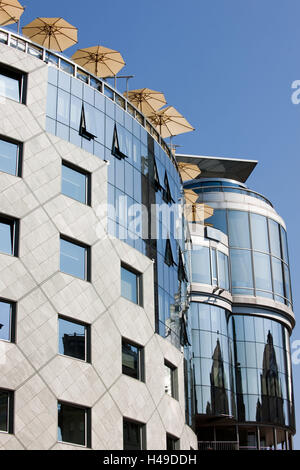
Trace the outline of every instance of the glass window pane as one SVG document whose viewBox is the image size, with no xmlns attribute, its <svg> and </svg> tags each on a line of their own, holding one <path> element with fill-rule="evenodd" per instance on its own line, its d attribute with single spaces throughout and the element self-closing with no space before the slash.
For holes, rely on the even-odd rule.
<svg viewBox="0 0 300 470">
<path fill-rule="evenodd" d="M 284 296 L 284 289 L 283 276 L 282 263 L 279 259 L 272 257 L 272 266 L 273 274 L 274 292 L 279 295 Z"/>
<path fill-rule="evenodd" d="M 287 236 L 286 232 L 282 226 L 281 227 L 281 240 L 282 246 L 283 260 L 288 264 L 289 264 L 288 251 Z"/>
<path fill-rule="evenodd" d="M 269 219 L 269 229 L 270 235 L 271 253 L 276 256 L 280 258 L 281 258 L 281 252 L 280 237 L 279 224 L 271 219 Z"/>
<path fill-rule="evenodd" d="M 241 250 L 231 249 L 230 256 L 231 265 L 232 281 L 232 287 L 237 288 L 242 287 L 251 288 L 253 287 L 252 264 L 251 255 L 250 251 L 245 250 Z"/>
<path fill-rule="evenodd" d="M 267 220 L 264 216 L 252 213 L 250 216 L 251 223 L 252 245 L 252 249 L 260 251 L 269 252 L 268 231 Z"/>
<path fill-rule="evenodd" d="M 80 324 L 60 318 L 59 319 L 59 352 L 60 354 L 76 358 L 82 360 L 86 360 L 86 328 L 84 325 Z"/>
<path fill-rule="evenodd" d="M 211 225 L 215 228 L 221 231 L 226 234 L 227 234 L 227 227 L 226 214 L 226 210 L 214 210 L 214 212 L 213 216 L 207 219 L 206 222 Z"/>
<path fill-rule="evenodd" d="M 229 242 L 230 246 L 234 247 L 243 248 L 250 248 L 250 242 L 249 223 L 248 212 L 244 212 L 232 210 L 231 209 L 228 213 L 229 237 Z"/>
<path fill-rule="evenodd" d="M 173 397 L 174 396 L 173 389 L 173 370 L 169 366 L 165 364 L 164 366 L 165 370 L 165 393 Z"/>
<path fill-rule="evenodd" d="M 81 120 L 82 110 L 82 100 L 77 97 L 71 95 L 71 99 L 70 118 L 70 126 L 79 133 Z"/>
<path fill-rule="evenodd" d="M 142 427 L 140 424 L 124 420 L 123 425 L 123 432 L 124 450 L 141 450 L 142 448 L 141 435 Z"/>
<path fill-rule="evenodd" d="M 64 124 L 69 125 L 70 113 L 70 94 L 60 89 L 58 89 L 57 108 L 57 120 Z"/>
<path fill-rule="evenodd" d="M 21 82 L 20 78 L 15 75 L 14 73 L 4 72 L 0 72 L 0 96 L 19 102 L 20 101 L 21 91 Z"/>
<path fill-rule="evenodd" d="M 13 255 L 13 237 L 14 235 L 13 222 L 8 222 L 2 219 L 2 221 L 0 218 L 0 250 L 1 252 L 6 254 Z"/>
<path fill-rule="evenodd" d="M 74 276 L 78 277 L 82 279 L 86 279 L 86 248 L 85 248 L 74 243 L 68 241 L 64 239 L 61 239 L 60 267 L 61 271 Z"/>
<path fill-rule="evenodd" d="M 60 403 L 58 403 L 58 440 L 62 442 L 66 442 L 83 446 L 86 445 L 86 409 Z"/>
<path fill-rule="evenodd" d="M 138 294 L 137 275 L 123 267 L 121 267 L 121 295 L 127 299 L 137 304 L 138 302 Z"/>
<path fill-rule="evenodd" d="M 205 247 L 195 246 L 192 255 L 192 281 L 194 282 L 206 284 L 211 284 L 210 267 L 210 259 L 209 248 Z"/>
<path fill-rule="evenodd" d="M 11 323 L 12 305 L 9 303 L 0 301 L 0 340 L 11 341 Z"/>
<path fill-rule="evenodd" d="M 211 249 L 211 262 L 212 276 L 212 280 L 211 282 L 214 286 L 218 285 L 217 265 L 217 260 L 216 251 L 215 249 Z"/>
<path fill-rule="evenodd" d="M 228 257 L 223 253 L 219 251 L 218 252 L 218 259 L 219 279 L 219 286 L 225 290 L 229 290 L 229 286 L 228 265 Z"/>
<path fill-rule="evenodd" d="M 270 256 L 262 253 L 255 252 L 253 253 L 254 261 L 254 267 L 255 277 L 256 289 L 260 289 L 268 291 L 272 291 L 271 269 L 270 262 Z"/>
<path fill-rule="evenodd" d="M 291 300 L 291 292 L 290 275 L 288 265 L 284 264 L 284 270 L 285 288 L 285 295 L 288 300 Z"/>
<path fill-rule="evenodd" d="M 122 373 L 130 376 L 136 379 L 140 379 L 140 371 L 139 362 L 140 348 L 124 341 L 122 343 Z"/>
<path fill-rule="evenodd" d="M 7 432 L 8 432 L 8 408 L 9 408 L 8 404 L 9 400 L 9 396 L 8 392 L 5 392 L 0 390 L 0 431 Z"/>
<path fill-rule="evenodd" d="M 0 139 L 0 171 L 8 173 L 12 175 L 16 175 L 18 166 L 18 158 L 19 148 L 18 144 L 13 143 Z"/>
<path fill-rule="evenodd" d="M 62 193 L 78 201 L 83 203 L 87 203 L 87 178 L 86 174 L 84 174 L 69 167 L 63 164 L 62 167 Z"/>
</svg>

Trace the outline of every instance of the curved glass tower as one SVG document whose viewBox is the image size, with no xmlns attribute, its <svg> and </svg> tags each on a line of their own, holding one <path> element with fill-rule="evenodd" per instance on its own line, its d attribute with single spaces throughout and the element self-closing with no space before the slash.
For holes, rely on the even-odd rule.
<svg viewBox="0 0 300 470">
<path fill-rule="evenodd" d="M 292 448 L 292 438 L 295 428 L 290 348 L 290 335 L 295 323 L 291 290 L 286 228 L 285 223 L 265 197 L 247 188 L 244 183 L 255 167 L 256 162 L 239 160 L 177 155 L 178 161 L 199 166 L 199 178 L 184 182 L 185 189 L 193 190 L 198 196 L 197 204 L 205 204 L 213 208 L 213 216 L 190 223 L 191 243 L 190 255 L 191 265 L 190 313 L 195 393 L 196 425 L 200 449 L 209 447 L 224 448 Z"/>
</svg>

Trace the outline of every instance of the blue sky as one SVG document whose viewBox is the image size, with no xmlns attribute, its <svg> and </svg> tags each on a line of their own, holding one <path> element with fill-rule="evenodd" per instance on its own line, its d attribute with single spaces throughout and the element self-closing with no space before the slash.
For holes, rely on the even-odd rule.
<svg viewBox="0 0 300 470">
<path fill-rule="evenodd" d="M 177 151 L 194 154 L 255 159 L 260 161 L 248 183 L 251 188 L 266 195 L 286 221 L 288 230 L 296 318 L 299 302 L 298 284 L 300 280 L 299 245 L 298 185 L 300 166 L 300 105 L 293 105 L 291 101 L 291 83 L 300 78 L 300 4 L 298 0 L 184 0 L 153 0 L 149 2 L 141 0 L 115 0 L 111 2 L 88 0 L 81 2 L 54 0 L 47 2 L 36 0 L 26 0 L 27 7 L 22 19 L 23 26 L 37 16 L 62 16 L 79 28 L 79 45 L 65 52 L 70 56 L 77 47 L 88 47 L 99 43 L 121 51 L 127 65 L 120 73 L 136 75 L 129 84 L 131 88 L 147 87 L 163 91 L 169 104 L 174 105 L 188 120 L 196 128 L 195 132 L 174 138 L 174 143 L 183 146 Z M 300 426 L 300 400 L 298 407 L 297 398 L 300 393 L 300 365 L 294 367 L 296 410 Z M 300 321 L 294 332 L 292 340 L 300 339 Z M 300 449 L 300 432 L 295 441 L 296 447 Z"/>
</svg>

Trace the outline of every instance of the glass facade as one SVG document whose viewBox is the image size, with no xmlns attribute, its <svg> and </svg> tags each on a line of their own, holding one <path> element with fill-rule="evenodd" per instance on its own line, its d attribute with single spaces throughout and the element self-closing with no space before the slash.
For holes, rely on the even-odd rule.
<svg viewBox="0 0 300 470">
<path fill-rule="evenodd" d="M 180 347 L 180 328 L 172 319 L 172 313 L 180 304 L 180 299 L 186 292 L 186 281 L 178 279 L 179 246 L 184 253 L 183 226 L 177 223 L 180 219 L 177 204 L 181 199 L 181 183 L 179 174 L 174 164 L 164 150 L 138 121 L 138 113 L 135 119 L 118 104 L 112 100 L 113 96 L 106 96 L 91 86 L 53 67 L 49 67 L 46 130 L 108 162 L 108 230 L 110 234 L 121 239 L 148 257 L 155 260 L 155 292 L 156 328 L 161 335 L 172 339 Z M 168 238 L 171 243 L 174 262 L 169 266 L 165 262 L 166 245 Z M 81 135 L 82 113 L 84 108 L 86 125 L 90 123 L 89 131 L 91 138 Z M 118 156 L 114 150 L 117 135 Z M 159 171 L 160 185 L 155 184 Z"/>
<path fill-rule="evenodd" d="M 1 138 L 0 141 L 0 171 L 13 175 L 18 176 L 20 175 L 20 153 L 21 145 Z"/>
<path fill-rule="evenodd" d="M 193 361 L 196 398 L 196 408 L 198 414 L 205 414 L 218 415 L 223 414 L 231 416 L 239 422 L 253 422 L 294 427 L 293 397 L 289 343 L 289 332 L 282 324 L 269 318 L 240 315 L 231 315 L 222 308 L 203 303 L 191 302 L 191 308 Z"/>
<path fill-rule="evenodd" d="M 193 245 L 193 249 L 190 253 L 191 259 L 191 276 L 192 282 L 216 286 L 229 291 L 230 287 L 229 284 L 228 261 L 228 256 L 224 253 L 214 248 L 210 248 L 207 246 Z"/>
<path fill-rule="evenodd" d="M 212 217 L 207 219 L 207 223 L 227 234 L 229 238 L 231 279 L 232 293 L 238 295 L 253 295 L 272 299 L 292 307 L 292 299 L 290 282 L 289 263 L 286 230 L 274 220 L 259 214 L 233 210 L 216 209 Z M 193 262 L 193 269 L 196 262 Z M 199 265 L 196 269 L 201 269 Z"/>
</svg>

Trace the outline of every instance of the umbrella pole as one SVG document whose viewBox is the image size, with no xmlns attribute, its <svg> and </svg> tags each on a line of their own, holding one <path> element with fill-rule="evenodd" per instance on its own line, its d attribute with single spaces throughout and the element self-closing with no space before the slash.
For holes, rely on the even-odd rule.
<svg viewBox="0 0 300 470">
<path fill-rule="evenodd" d="M 19 35 L 20 31 L 20 18 L 17 23 L 17 32 Z"/>
</svg>

